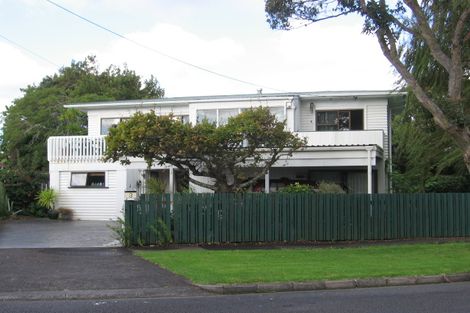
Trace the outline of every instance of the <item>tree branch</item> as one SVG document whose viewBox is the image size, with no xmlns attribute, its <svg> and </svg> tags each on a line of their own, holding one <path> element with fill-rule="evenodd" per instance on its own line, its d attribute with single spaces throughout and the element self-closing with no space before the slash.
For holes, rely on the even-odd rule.
<svg viewBox="0 0 470 313">
<path fill-rule="evenodd" d="M 420 30 L 417 34 L 425 41 L 429 48 L 431 53 L 438 63 L 441 64 L 450 74 L 451 68 L 451 60 L 442 50 L 428 23 L 427 19 L 419 4 L 416 0 L 404 0 L 404 2 L 411 10 L 416 18 L 418 30 Z"/>
<path fill-rule="evenodd" d="M 448 119 L 441 109 L 426 93 L 415 78 L 407 69 L 400 59 L 396 47 L 395 40 L 390 29 L 379 29 L 376 33 L 377 38 L 384 55 L 395 68 L 413 91 L 414 94 L 422 104 L 432 115 L 434 120 L 440 127 L 451 135 L 460 147 L 466 147 L 470 142 L 469 134 L 452 123 Z"/>
<path fill-rule="evenodd" d="M 459 101 L 461 97 L 462 87 L 463 74 L 462 61 L 462 35 L 465 25 L 465 23 L 470 16 L 470 9 L 465 9 L 463 13 L 460 16 L 456 24 L 456 27 L 452 38 L 451 49 L 451 71 L 449 72 L 448 93 L 449 96 L 452 101 Z"/>
</svg>

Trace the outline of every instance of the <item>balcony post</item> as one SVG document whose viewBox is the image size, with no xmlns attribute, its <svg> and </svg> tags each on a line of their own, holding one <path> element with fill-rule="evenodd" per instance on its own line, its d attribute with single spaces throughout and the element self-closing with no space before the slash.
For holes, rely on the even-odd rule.
<svg viewBox="0 0 470 313">
<path fill-rule="evenodd" d="M 267 171 L 265 175 L 265 193 L 269 193 L 270 191 L 270 178 L 269 171 Z"/>
<path fill-rule="evenodd" d="M 372 194 L 372 166 L 371 153 L 371 149 L 369 146 L 367 149 L 367 189 L 368 194 Z"/>
</svg>

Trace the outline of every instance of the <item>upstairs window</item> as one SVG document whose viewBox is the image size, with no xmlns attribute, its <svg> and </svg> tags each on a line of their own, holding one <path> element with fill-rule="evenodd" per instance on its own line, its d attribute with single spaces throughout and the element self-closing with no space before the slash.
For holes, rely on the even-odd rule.
<svg viewBox="0 0 470 313">
<path fill-rule="evenodd" d="M 336 111 L 317 111 L 316 116 L 316 131 L 331 131 L 364 130 L 364 123 L 363 110 L 340 110 Z"/>
<path fill-rule="evenodd" d="M 117 126 L 117 124 L 121 122 L 122 121 L 129 119 L 127 118 L 102 118 L 101 121 L 101 129 L 100 134 L 103 135 L 108 135 L 110 127 L 111 128 Z"/>
<path fill-rule="evenodd" d="M 105 172 L 78 172 L 74 173 L 71 173 L 70 187 L 79 187 L 86 188 L 84 187 L 97 188 L 104 188 L 105 186 Z"/>
<path fill-rule="evenodd" d="M 279 122 L 283 122 L 285 119 L 285 112 L 284 107 L 270 107 L 269 110 L 271 114 L 275 116 L 277 121 Z"/>
<path fill-rule="evenodd" d="M 210 109 L 206 110 L 197 110 L 197 123 L 201 123 L 205 120 L 207 120 L 207 122 L 216 124 L 217 122 L 217 109 Z"/>
<path fill-rule="evenodd" d="M 206 120 L 210 123 L 216 124 L 216 126 L 221 126 L 227 124 L 229 118 L 235 116 L 244 111 L 248 110 L 248 108 L 231 108 L 229 109 L 211 109 L 197 110 L 197 123 L 201 123 L 202 121 Z M 276 120 L 281 122 L 285 120 L 285 111 L 284 107 L 280 106 L 281 107 L 269 107 L 269 112 L 276 117 Z"/>
<path fill-rule="evenodd" d="M 239 109 L 219 109 L 218 119 L 218 126 L 221 126 L 227 124 L 229 118 L 232 117 L 233 117 L 239 114 Z"/>
</svg>

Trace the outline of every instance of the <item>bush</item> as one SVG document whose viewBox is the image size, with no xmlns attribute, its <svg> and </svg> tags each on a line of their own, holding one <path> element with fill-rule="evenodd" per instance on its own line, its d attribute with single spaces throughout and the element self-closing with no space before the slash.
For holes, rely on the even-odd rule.
<svg viewBox="0 0 470 313">
<path fill-rule="evenodd" d="M 293 183 L 295 184 L 291 184 L 281 188 L 279 191 L 283 193 L 309 193 L 313 192 L 313 187 L 307 184 L 301 184 L 297 182 Z"/>
<path fill-rule="evenodd" d="M 130 225 L 123 219 L 122 218 L 118 218 L 116 222 L 116 225 L 108 225 L 109 228 L 115 233 L 116 237 L 124 247 L 130 247 L 131 245 L 132 230 Z"/>
<path fill-rule="evenodd" d="M 47 189 L 42 190 L 38 195 L 36 199 L 37 199 L 37 203 L 41 206 L 48 208 L 49 210 L 53 210 L 56 201 L 58 196 L 54 189 L 47 188 Z"/>
<path fill-rule="evenodd" d="M 62 220 L 72 220 L 73 218 L 73 210 L 68 208 L 59 208 L 57 210 L 59 214 L 58 218 Z"/>
<path fill-rule="evenodd" d="M 317 189 L 316 190 L 317 193 L 334 194 L 344 194 L 346 193 L 344 189 L 338 184 L 331 182 L 327 182 L 324 181 L 320 182 Z"/>
<path fill-rule="evenodd" d="M 159 219 L 156 219 L 155 223 L 149 225 L 149 229 L 153 232 L 156 237 L 156 241 L 157 245 L 164 246 L 168 246 L 172 241 L 172 237 L 171 232 L 169 228 L 161 218 L 157 218 Z"/>
<path fill-rule="evenodd" d="M 151 177 L 147 179 L 146 184 L 146 190 L 148 194 L 160 194 L 165 193 L 166 185 L 163 181 L 159 179 L 154 177 Z"/>
<path fill-rule="evenodd" d="M 470 192 L 470 179 L 467 177 L 447 175 L 439 175 L 429 178 L 425 183 L 425 192 L 430 193 L 438 193 L 459 192 Z"/>
<path fill-rule="evenodd" d="M 37 202 L 32 202 L 34 203 L 31 203 L 26 211 L 24 211 L 24 214 L 29 215 L 29 214 L 38 217 L 47 217 L 48 215 L 48 208 L 38 204 Z"/>
</svg>

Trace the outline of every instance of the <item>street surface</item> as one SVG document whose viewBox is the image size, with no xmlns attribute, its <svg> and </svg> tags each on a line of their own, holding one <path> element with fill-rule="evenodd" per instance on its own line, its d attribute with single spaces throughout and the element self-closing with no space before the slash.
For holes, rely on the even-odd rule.
<svg viewBox="0 0 470 313">
<path fill-rule="evenodd" d="M 145 299 L 133 299 L 90 301 L 7 301 L 0 303 L 0 312 L 19 313 L 37 312 L 41 313 L 76 312 L 113 312 L 117 313 L 132 312 L 152 313 L 163 312 L 167 313 L 178 312 L 216 312 L 220 313 L 229 312 L 241 312 L 245 313 L 254 312 L 307 312 L 336 313 L 340 312 L 355 313 L 404 313 L 408 312 L 419 313 L 461 313 L 470 312 L 470 282 L 460 283 L 359 289 L 301 292 L 223 296 L 203 296 Z"/>
</svg>

